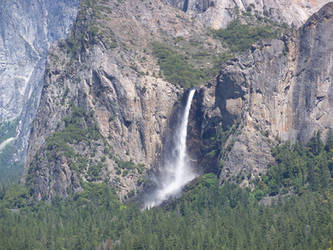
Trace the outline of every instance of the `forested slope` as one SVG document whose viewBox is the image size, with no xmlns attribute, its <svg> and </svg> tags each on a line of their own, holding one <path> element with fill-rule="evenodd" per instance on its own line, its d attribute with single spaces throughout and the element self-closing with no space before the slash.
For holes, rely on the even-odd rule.
<svg viewBox="0 0 333 250">
<path fill-rule="evenodd" d="M 255 183 L 255 189 L 242 189 L 235 184 L 219 185 L 217 175 L 207 174 L 194 181 L 186 187 L 183 197 L 167 203 L 158 208 L 142 211 L 137 203 L 121 203 L 114 191 L 105 184 L 87 184 L 83 192 L 72 195 L 66 199 L 55 198 L 51 203 L 40 202 L 36 204 L 30 199 L 27 190 L 20 186 L 4 186 L 0 191 L 0 246 L 4 249 L 150 249 L 327 249 L 332 246 L 333 228 L 333 135 L 325 144 L 315 136 L 306 146 L 283 144 L 273 150 L 278 164 L 270 167 L 267 174 Z"/>
</svg>

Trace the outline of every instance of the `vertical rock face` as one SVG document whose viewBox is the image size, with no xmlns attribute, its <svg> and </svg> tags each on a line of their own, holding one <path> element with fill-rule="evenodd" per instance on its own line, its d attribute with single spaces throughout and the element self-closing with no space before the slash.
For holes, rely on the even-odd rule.
<svg viewBox="0 0 333 250">
<path fill-rule="evenodd" d="M 306 142 L 312 136 L 314 131 L 319 130 L 324 131 L 332 127 L 333 119 L 333 28 L 333 3 L 330 3 L 309 19 L 300 31 L 299 40 L 299 52 L 295 83 L 292 100 L 292 108 L 295 112 L 293 122 L 293 127 L 297 132 L 295 136 L 298 141 Z"/>
<path fill-rule="evenodd" d="M 190 19 L 170 7 L 162 5 L 159 1 L 141 1 L 129 0 L 119 4 L 115 1 L 90 3 L 86 1 L 81 2 L 80 12 L 68 39 L 57 44 L 50 49 L 45 76 L 45 83 L 36 119 L 33 124 L 25 169 L 25 181 L 31 188 L 37 199 L 50 199 L 56 195 L 64 196 L 81 189 L 84 183 L 103 181 L 116 188 L 121 197 L 132 194 L 141 184 L 146 171 L 154 166 L 161 150 L 163 138 L 175 103 L 182 97 L 183 89 L 161 79 L 156 59 L 152 55 L 152 42 L 171 40 L 180 35 L 188 39 L 189 34 L 199 37 L 205 30 L 201 27 L 194 26 Z"/>
<path fill-rule="evenodd" d="M 280 40 L 265 41 L 255 45 L 245 54 L 230 61 L 222 70 L 217 80 L 215 94 L 215 105 L 220 108 L 222 125 L 224 129 L 234 126 L 238 127 L 233 137 L 226 143 L 230 151 L 225 158 L 224 166 L 221 173 L 221 179 L 235 180 L 240 178 L 243 184 L 247 185 L 246 175 L 249 179 L 265 171 L 269 163 L 273 160 L 270 151 L 279 139 L 305 143 L 318 129 L 324 136 L 333 126 L 333 66 L 332 62 L 333 40 L 333 2 L 326 5 L 306 22 L 295 35 L 287 36 Z"/>
<path fill-rule="evenodd" d="M 162 158 L 161 149 L 172 132 L 172 119 L 178 119 L 173 111 L 178 108 L 184 89 L 162 80 L 153 49 L 153 42 L 176 44 L 180 41 L 188 41 L 205 45 L 202 41 L 213 40 L 206 32 L 206 28 L 186 14 L 164 5 L 159 1 L 142 1 L 128 0 L 121 3 L 114 1 L 83 1 L 76 21 L 69 37 L 53 46 L 48 55 L 41 100 L 30 138 L 24 179 L 38 199 L 50 199 L 56 195 L 64 196 L 82 189 L 87 182 L 105 182 L 114 187 L 122 197 L 129 196 L 141 187 L 146 171 L 157 165 L 156 161 Z M 333 127 L 332 106 L 332 20 L 333 4 L 327 4 L 304 25 L 297 33 L 286 35 L 280 39 L 260 42 L 252 46 L 250 50 L 225 64 L 217 78 L 204 86 L 199 88 L 194 97 L 190 114 L 187 140 L 189 152 L 199 173 L 212 172 L 220 174 L 221 182 L 225 180 L 240 181 L 245 187 L 250 179 L 266 171 L 268 165 L 272 160 L 271 149 L 280 139 L 304 142 L 318 129 L 324 133 Z M 192 1 L 167 1 L 180 8 L 191 10 Z M 206 13 L 219 2 L 215 1 L 207 10 L 199 4 L 202 13 Z"/>
<path fill-rule="evenodd" d="M 315 0 L 317 1 L 309 0 L 305 1 L 289 0 L 264 0 L 260 1 L 250 0 L 163 0 L 165 3 L 170 4 L 185 11 L 190 12 L 195 15 L 195 17 L 207 26 L 217 29 L 226 27 L 227 25 L 237 13 L 236 9 L 242 12 L 248 11 L 271 18 L 276 21 L 281 22 L 285 22 L 289 24 L 293 24 L 299 27 L 315 12 L 325 4 L 329 0 Z"/>
<path fill-rule="evenodd" d="M 189 154 L 192 160 L 192 165 L 195 167 L 198 174 L 208 173 L 212 172 L 216 174 L 220 174 L 218 169 L 219 163 L 218 156 L 221 150 L 221 138 L 219 133 L 222 126 L 222 114 L 220 109 L 216 104 L 216 82 L 212 82 L 198 89 L 198 90 L 194 98 L 189 120 L 188 139 L 188 148 Z"/>
<path fill-rule="evenodd" d="M 18 118 L 18 139 L 17 144 L 22 153 L 19 158 L 24 159 L 24 153 L 27 143 L 30 127 L 38 106 L 43 79 L 47 51 L 51 43 L 64 37 L 68 32 L 70 26 L 75 18 L 79 0 L 41 1 L 34 0 L 30 1 L 22 0 L 1 0 L 0 19 L 0 122 L 11 120 Z"/>
</svg>

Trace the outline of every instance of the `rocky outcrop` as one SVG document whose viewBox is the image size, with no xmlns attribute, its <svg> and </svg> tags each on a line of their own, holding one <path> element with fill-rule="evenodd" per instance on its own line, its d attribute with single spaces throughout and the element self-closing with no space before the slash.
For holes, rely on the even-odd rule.
<svg viewBox="0 0 333 250">
<path fill-rule="evenodd" d="M 226 180 L 240 181 L 246 186 L 250 179 L 263 173 L 272 159 L 270 150 L 279 140 L 305 143 L 313 136 L 316 131 L 321 131 L 323 136 L 333 127 L 333 68 L 332 59 L 333 43 L 332 39 L 333 33 L 333 3 L 326 5 L 317 13 L 310 18 L 299 30 L 297 34 L 285 36 L 280 40 L 265 41 L 255 45 L 245 54 L 234 59 L 224 66 L 217 80 L 215 101 L 221 112 L 222 125 L 227 129 L 237 124 L 238 128 L 227 144 L 230 151 L 224 159 L 224 164 L 221 174 L 221 181 Z"/>
<path fill-rule="evenodd" d="M 287 0 L 279 1 L 281 0 L 265 0 L 261 1 L 249 0 L 176 0 L 163 0 L 165 3 L 170 4 L 187 12 L 194 16 L 198 20 L 208 26 L 215 29 L 224 28 L 236 16 L 241 12 L 248 12 L 253 14 L 267 17 L 279 22 L 283 22 L 296 25 L 298 27 L 305 23 L 305 22 L 309 17 L 326 3 L 330 1 L 326 0 L 321 0 L 313 1 L 309 0 L 305 1 L 299 1 L 295 0 L 291 1 Z"/>
<path fill-rule="evenodd" d="M 103 1 L 93 4 L 89 1 L 81 2 L 80 11 L 69 38 L 52 47 L 49 53 L 42 95 L 37 115 L 32 127 L 24 178 L 37 199 L 49 199 L 57 195 L 65 196 L 81 189 L 84 183 L 105 181 L 116 188 L 121 197 L 132 195 L 142 183 L 145 172 L 153 167 L 160 154 L 168 123 L 174 105 L 182 96 L 184 89 L 161 79 L 156 59 L 152 54 L 152 42 L 157 41 L 174 44 L 177 37 L 181 37 L 180 41 L 187 41 L 193 38 L 200 41 L 206 41 L 207 37 L 205 29 L 192 22 L 186 15 L 156 1 L 149 2 L 130 0 L 120 4 L 113 1 L 107 3 Z M 81 136 L 82 131 L 87 134 Z"/>
<path fill-rule="evenodd" d="M 105 182 L 114 187 L 122 197 L 129 197 L 141 188 L 147 171 L 157 166 L 159 161 L 163 159 L 162 148 L 167 147 L 180 104 L 185 89 L 163 80 L 154 52 L 153 43 L 157 41 L 179 50 L 184 49 L 184 57 L 191 57 L 190 51 L 199 44 L 202 51 L 209 47 L 217 54 L 222 51 L 216 40 L 208 35 L 204 26 L 195 21 L 187 14 L 164 5 L 159 1 L 139 1 L 130 0 L 122 2 L 101 2 L 82 1 L 79 14 L 69 38 L 53 46 L 48 57 L 41 102 L 33 126 L 30 139 L 24 179 L 37 199 L 50 199 L 57 195 L 65 196 L 80 190 L 88 183 Z M 221 184 L 228 179 L 247 186 L 250 180 L 266 171 L 268 164 L 272 162 L 271 148 L 281 140 L 306 142 L 316 130 L 321 130 L 323 135 L 333 126 L 332 115 L 332 33 L 332 4 L 328 4 L 310 19 L 298 32 L 270 41 L 262 41 L 252 46 L 250 50 L 225 64 L 217 78 L 197 89 L 191 108 L 188 132 L 188 150 L 198 173 L 213 172 L 220 175 Z M 197 58 L 204 53 L 196 53 Z M 174 4 L 182 2 L 169 1 Z M 183 47 L 176 47 L 181 43 Z"/>
<path fill-rule="evenodd" d="M 2 0 L 0 14 L 0 123 L 6 121 L 18 119 L 18 123 L 16 141 L 17 146 L 20 151 L 19 160 L 23 160 L 25 156 L 25 150 L 27 146 L 27 141 L 32 121 L 36 113 L 43 83 L 43 78 L 47 51 L 51 43 L 64 37 L 68 33 L 70 26 L 75 18 L 79 0 L 72 1 L 68 0 L 54 1 L 47 0 L 43 1 L 32 0 L 34 1 L 18 0 L 12 1 Z"/>
</svg>

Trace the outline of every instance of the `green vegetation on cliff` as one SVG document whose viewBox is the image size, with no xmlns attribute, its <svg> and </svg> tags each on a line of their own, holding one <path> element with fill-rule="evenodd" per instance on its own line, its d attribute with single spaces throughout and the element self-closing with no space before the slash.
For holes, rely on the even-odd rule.
<svg viewBox="0 0 333 250">
<path fill-rule="evenodd" d="M 332 131 L 330 131 L 325 145 L 321 140 L 319 131 L 305 146 L 299 144 L 291 145 L 289 142 L 276 147 L 271 151 L 277 162 L 269 167 L 267 174 L 257 179 L 253 182 L 256 188 L 255 195 L 259 200 L 262 196 L 292 193 L 301 194 L 308 190 L 315 191 L 324 191 L 333 187 L 333 138 Z"/>
<path fill-rule="evenodd" d="M 225 42 L 232 52 L 242 52 L 250 48 L 252 44 L 258 41 L 266 39 L 272 39 L 276 37 L 278 33 L 278 31 L 274 29 L 273 25 L 255 25 L 242 24 L 239 20 L 235 20 L 230 23 L 226 29 L 222 29 L 215 31 L 216 37 L 220 39 L 221 41 Z"/>
<path fill-rule="evenodd" d="M 73 106 L 72 105 L 72 110 L 71 115 L 64 119 L 64 128 L 60 131 L 55 132 L 52 136 L 47 139 L 46 147 L 51 150 L 55 148 L 66 151 L 71 152 L 70 144 L 74 144 L 79 143 L 83 141 L 87 141 L 87 142 L 99 139 L 100 135 L 98 130 L 95 125 L 90 123 L 90 116 L 83 109 Z"/>
<path fill-rule="evenodd" d="M 36 195 L 35 186 L 40 180 L 41 173 L 49 173 L 55 169 L 58 164 L 68 165 L 72 173 L 74 173 L 80 186 L 90 183 L 99 182 L 103 181 L 112 185 L 116 182 L 118 191 L 123 187 L 120 183 L 121 178 L 134 174 L 138 176 L 144 175 L 146 169 L 143 164 L 136 164 L 132 159 L 128 160 L 124 160 L 117 156 L 114 152 L 111 145 L 102 136 L 96 122 L 94 110 L 89 111 L 71 104 L 67 115 L 63 120 L 58 122 L 56 131 L 47 137 L 46 141 L 40 151 L 40 155 L 34 159 L 28 170 L 26 178 L 26 183 L 30 190 Z M 40 194 L 42 199 L 48 199 L 47 189 L 43 189 Z M 52 175 L 47 181 L 50 183 L 54 180 Z M 70 194 L 72 185 L 65 190 Z M 110 174 L 110 168 L 112 172 L 112 166 L 115 174 Z M 133 197 L 134 191 L 127 195 Z"/>
<path fill-rule="evenodd" d="M 152 49 L 153 55 L 158 59 L 158 63 L 160 67 L 162 77 L 166 80 L 170 82 L 181 86 L 187 88 L 205 83 L 217 75 L 220 69 L 221 65 L 234 56 L 247 50 L 254 44 L 259 41 L 273 39 L 279 37 L 288 30 L 288 26 L 272 22 L 271 20 L 254 16 L 248 13 L 243 14 L 230 23 L 226 29 L 221 29 L 209 32 L 205 36 L 206 40 L 214 38 L 221 41 L 223 49 L 213 48 L 211 44 L 204 42 L 203 37 L 186 39 L 182 37 L 175 37 L 177 38 L 152 43 Z"/>
<path fill-rule="evenodd" d="M 188 63 L 184 56 L 181 55 L 174 51 L 170 48 L 162 44 L 158 43 L 153 43 L 153 53 L 158 59 L 158 63 L 163 75 L 166 80 L 172 83 L 177 84 L 185 88 L 189 88 L 192 86 L 198 85 L 206 80 L 207 80 L 207 74 L 202 70 L 197 69 L 192 65 Z"/>
<path fill-rule="evenodd" d="M 189 88 L 195 86 L 205 83 L 208 81 L 218 73 L 219 66 L 226 61 L 232 57 L 228 54 L 222 54 L 217 56 L 205 51 L 188 56 L 185 56 L 178 52 L 179 48 L 175 47 L 171 47 L 161 43 L 155 42 L 153 45 L 153 55 L 158 59 L 158 63 L 160 67 L 161 72 L 164 79 L 174 84 L 177 84 L 185 88 Z M 202 67 L 198 68 L 193 64 L 199 61 L 211 60 L 211 66 L 207 67 Z M 189 50 L 191 48 L 186 48 Z"/>
<path fill-rule="evenodd" d="M 102 181 L 101 172 L 105 165 L 96 155 L 96 144 L 107 144 L 102 138 L 94 120 L 92 112 L 88 112 L 72 104 L 70 110 L 70 114 L 61 121 L 58 125 L 58 130 L 48 137 L 45 144 L 41 150 L 42 154 L 38 159 L 37 156 L 29 169 L 26 179 L 27 185 L 33 190 L 36 174 L 36 172 L 43 171 L 41 162 L 46 158 L 49 162 L 48 168 L 52 170 L 52 164 L 54 164 L 61 158 L 65 159 L 68 165 L 80 178 L 83 176 L 89 181 Z M 74 145 L 80 145 L 81 149 L 74 148 Z"/>
<path fill-rule="evenodd" d="M 213 31 L 213 33 L 217 39 L 218 39 L 233 53 L 240 53 L 245 51 L 251 47 L 255 43 L 262 40 L 269 40 L 280 37 L 284 34 L 290 31 L 292 29 L 285 23 L 278 23 L 266 17 L 261 16 L 254 12 L 252 12 L 250 7 L 246 12 L 239 12 L 239 9 L 235 13 L 237 17 L 231 22 L 229 24 L 226 29 L 221 29 Z"/>
</svg>

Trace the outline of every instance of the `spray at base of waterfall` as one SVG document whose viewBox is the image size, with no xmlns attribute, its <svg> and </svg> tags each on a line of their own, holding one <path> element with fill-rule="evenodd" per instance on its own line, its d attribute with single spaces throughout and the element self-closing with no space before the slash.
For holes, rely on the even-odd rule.
<svg viewBox="0 0 333 250">
<path fill-rule="evenodd" d="M 195 93 L 195 89 L 190 90 L 185 108 L 180 125 L 178 127 L 175 134 L 175 147 L 172 151 L 169 158 L 165 163 L 162 170 L 161 175 L 157 184 L 157 188 L 155 192 L 145 201 L 145 208 L 151 208 L 160 205 L 164 201 L 171 197 L 175 197 L 180 194 L 181 191 L 184 186 L 196 177 L 196 175 L 192 169 L 189 160 L 187 153 L 186 146 L 186 142 L 188 122 L 189 114 L 193 98 Z"/>
</svg>

